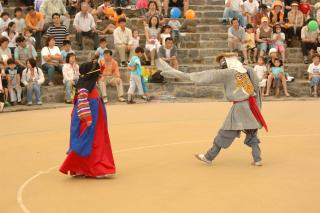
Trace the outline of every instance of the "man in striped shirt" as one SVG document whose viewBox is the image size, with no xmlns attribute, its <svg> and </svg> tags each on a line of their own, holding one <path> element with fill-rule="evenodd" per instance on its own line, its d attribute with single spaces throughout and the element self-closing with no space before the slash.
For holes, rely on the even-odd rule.
<svg viewBox="0 0 320 213">
<path fill-rule="evenodd" d="M 63 45 L 63 41 L 65 40 L 69 40 L 69 33 L 66 26 L 65 26 L 61 24 L 60 15 L 57 13 L 52 14 L 53 26 L 49 27 L 47 31 L 48 36 L 52 36 L 55 38 L 56 44 L 60 49 Z"/>
</svg>

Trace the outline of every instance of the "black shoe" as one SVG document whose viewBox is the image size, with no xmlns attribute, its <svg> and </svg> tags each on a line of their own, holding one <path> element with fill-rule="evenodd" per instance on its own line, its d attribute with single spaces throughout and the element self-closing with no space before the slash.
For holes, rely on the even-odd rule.
<svg viewBox="0 0 320 213">
<path fill-rule="evenodd" d="M 225 25 L 227 25 L 227 21 L 226 20 L 222 20 L 222 24 Z"/>
<path fill-rule="evenodd" d="M 119 66 L 123 67 L 127 67 L 127 62 L 121 62 L 121 65 Z"/>
<path fill-rule="evenodd" d="M 136 102 L 132 100 L 128 101 L 127 100 L 127 104 L 135 104 Z"/>
</svg>

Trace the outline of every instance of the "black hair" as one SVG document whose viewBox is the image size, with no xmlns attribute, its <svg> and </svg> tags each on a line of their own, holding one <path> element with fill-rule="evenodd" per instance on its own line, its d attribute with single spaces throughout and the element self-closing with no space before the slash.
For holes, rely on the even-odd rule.
<svg viewBox="0 0 320 213">
<path fill-rule="evenodd" d="M 11 64 L 15 64 L 15 63 L 14 59 L 11 58 L 7 60 L 7 64 L 10 65 Z"/>
<path fill-rule="evenodd" d="M 63 46 L 67 45 L 71 45 L 71 41 L 69 40 L 63 40 Z"/>
<path fill-rule="evenodd" d="M 109 54 L 111 57 L 112 55 L 113 54 L 111 50 L 107 49 L 108 50 L 105 50 L 103 54 L 105 54 L 103 55 Z"/>
<path fill-rule="evenodd" d="M 99 42 L 100 43 L 107 42 L 106 38 L 101 38 Z"/>
<path fill-rule="evenodd" d="M 116 7 L 116 14 L 119 15 L 123 14 L 123 12 L 122 8 L 118 7 L 117 9 Z"/>
<path fill-rule="evenodd" d="M 14 10 L 15 17 L 17 12 L 21 12 L 22 14 L 22 8 L 21 7 L 16 7 Z"/>
<path fill-rule="evenodd" d="M 118 22 L 121 23 L 123 22 L 126 23 L 126 18 L 120 17 L 122 18 L 119 18 Z"/>
<path fill-rule="evenodd" d="M 37 63 L 35 59 L 34 58 L 31 58 L 27 59 L 27 64 L 29 62 L 32 68 L 35 68 L 37 65 Z"/>
<path fill-rule="evenodd" d="M 138 47 L 135 49 L 135 53 L 144 53 L 144 49 L 142 47 Z"/>
<path fill-rule="evenodd" d="M 8 25 L 7 29 L 6 30 L 7 34 L 8 32 L 8 37 L 9 35 L 10 31 L 9 33 L 10 29 L 11 28 L 13 28 L 11 27 L 15 25 L 15 22 L 11 21 Z"/>
<path fill-rule="evenodd" d="M 252 29 L 253 27 L 253 25 L 251 24 L 247 24 L 246 27 L 246 29 Z"/>
<path fill-rule="evenodd" d="M 156 2 L 157 1 L 149 1 L 148 5 L 148 9 L 149 8 L 151 4 L 155 4 L 157 12 L 159 10 L 158 5 Z"/>
<path fill-rule="evenodd" d="M 60 19 L 60 14 L 58 13 L 53 13 L 52 15 L 52 19 L 56 16 L 58 16 Z"/>
<path fill-rule="evenodd" d="M 1 18 L 4 16 L 10 16 L 8 12 L 2 12 L 1 14 Z"/>
<path fill-rule="evenodd" d="M 259 8 L 262 10 L 268 9 L 267 5 L 265 4 L 261 4 Z"/>
<path fill-rule="evenodd" d="M 77 56 L 73 53 L 68 53 L 66 57 L 66 63 L 69 63 L 70 62 L 70 58 L 74 56 L 75 57 Z"/>
<path fill-rule="evenodd" d="M 20 43 L 25 41 L 26 39 L 22 36 L 21 35 L 16 38 L 16 43 Z"/>
<path fill-rule="evenodd" d="M 236 17 L 235 17 L 231 19 L 231 23 L 232 25 L 234 21 L 238 21 L 239 22 L 238 18 Z"/>
<path fill-rule="evenodd" d="M 32 7 L 28 7 L 27 10 L 27 12 L 34 11 L 35 11 L 35 8 L 31 6 Z"/>
<path fill-rule="evenodd" d="M 152 23 L 151 22 L 154 17 L 157 19 L 156 29 L 157 28 L 159 27 L 159 17 L 155 15 L 153 17 L 152 15 L 149 21 L 149 28 L 153 27 L 152 26 Z"/>
<path fill-rule="evenodd" d="M 165 40 L 165 42 L 169 41 L 173 41 L 173 38 L 171 37 L 167 37 Z"/>
</svg>

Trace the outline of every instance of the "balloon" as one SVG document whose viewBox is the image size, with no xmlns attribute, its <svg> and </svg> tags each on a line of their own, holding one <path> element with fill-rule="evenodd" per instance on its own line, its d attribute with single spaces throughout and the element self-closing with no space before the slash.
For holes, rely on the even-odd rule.
<svg viewBox="0 0 320 213">
<path fill-rule="evenodd" d="M 181 10 L 179 8 L 175 7 L 173 7 L 170 12 L 171 16 L 171 18 L 180 18 L 181 16 Z"/>
<path fill-rule="evenodd" d="M 310 10 L 310 5 L 306 3 L 301 3 L 299 6 L 299 10 L 304 14 L 306 15 L 306 13 L 307 15 Z"/>
<path fill-rule="evenodd" d="M 190 9 L 186 11 L 185 15 L 186 19 L 190 20 L 194 18 L 195 16 L 195 12 L 192 10 Z"/>
<path fill-rule="evenodd" d="M 308 23 L 308 27 L 310 31 L 315 32 L 318 30 L 318 25 L 316 21 L 314 20 L 313 20 Z"/>
</svg>

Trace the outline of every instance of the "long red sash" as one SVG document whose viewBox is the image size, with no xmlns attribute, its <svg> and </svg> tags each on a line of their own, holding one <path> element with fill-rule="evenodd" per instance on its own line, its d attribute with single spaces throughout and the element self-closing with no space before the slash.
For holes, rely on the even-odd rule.
<svg viewBox="0 0 320 213">
<path fill-rule="evenodd" d="M 268 128 L 266 123 L 257 105 L 256 100 L 254 96 L 250 96 L 248 99 L 241 101 L 235 101 L 232 103 L 236 104 L 240 102 L 248 101 L 249 102 L 249 106 L 252 113 L 258 122 L 264 127 L 267 132 L 268 132 Z"/>
</svg>

